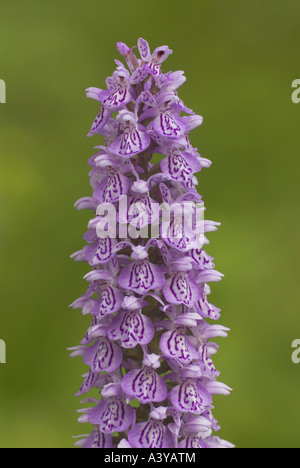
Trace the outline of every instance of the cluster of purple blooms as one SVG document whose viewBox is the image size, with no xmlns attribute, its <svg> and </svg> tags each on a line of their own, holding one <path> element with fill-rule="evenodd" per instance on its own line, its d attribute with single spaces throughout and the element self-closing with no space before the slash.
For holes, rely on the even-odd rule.
<svg viewBox="0 0 300 468">
<path fill-rule="evenodd" d="M 90 177 L 93 195 L 79 200 L 76 205 L 78 209 L 90 209 L 95 213 L 84 236 L 87 245 L 73 256 L 76 261 L 85 261 L 93 268 L 85 277 L 89 284 L 88 291 L 71 305 L 75 309 L 82 309 L 82 313 L 91 315 L 91 323 L 80 345 L 71 349 L 71 357 L 81 355 L 89 370 L 77 395 L 85 395 L 94 387 L 100 394 L 100 398 L 85 398 L 82 403 L 93 405 L 80 411 L 79 422 L 93 425 L 91 434 L 82 436 L 75 445 L 86 448 L 224 448 L 233 446 L 213 434 L 220 429 L 212 413 L 212 396 L 218 394 L 229 395 L 230 388 L 217 380 L 220 373 L 216 370 L 211 358 L 219 347 L 209 339 L 227 336 L 228 329 L 214 322 L 220 318 L 220 310 L 209 302 L 210 282 L 221 281 L 222 274 L 214 270 L 213 260 L 202 247 L 208 243 L 205 233 L 215 230 L 219 224 L 209 221 L 202 221 L 203 238 L 200 244 L 198 233 L 145 239 L 130 236 L 126 239 L 98 238 L 96 227 L 102 218 L 96 214 L 99 204 L 113 204 L 116 208 L 119 223 L 128 223 L 137 229 L 141 229 L 153 222 L 152 202 L 168 205 L 190 203 L 204 210 L 204 203 L 196 189 L 197 181 L 195 174 L 212 163 L 201 156 L 189 141 L 189 132 L 202 123 L 202 118 L 189 109 L 178 96 L 177 90 L 186 81 L 182 71 L 162 73 L 161 65 L 172 52 L 167 46 L 158 47 L 151 55 L 148 43 L 140 37 L 138 44 L 140 59 L 125 43 L 118 43 L 117 48 L 128 66 L 116 60 L 117 69 L 106 81 L 107 89 L 89 88 L 86 95 L 102 104 L 88 136 L 96 134 L 104 136 L 104 145 L 96 147 L 98 151 L 89 161 L 91 168 Z M 123 196 L 129 197 L 128 213 L 118 212 L 118 205 Z M 171 231 L 179 233 L 175 218 L 172 222 Z M 153 162 L 153 156 L 159 154 L 163 156 L 158 163 Z"/>
</svg>

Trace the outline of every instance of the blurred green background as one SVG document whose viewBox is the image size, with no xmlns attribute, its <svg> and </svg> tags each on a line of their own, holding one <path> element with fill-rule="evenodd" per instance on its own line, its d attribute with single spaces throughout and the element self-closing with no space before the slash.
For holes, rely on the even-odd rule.
<svg viewBox="0 0 300 468">
<path fill-rule="evenodd" d="M 164 65 L 164 70 L 184 70 L 188 80 L 179 93 L 186 104 L 205 117 L 203 126 L 192 133 L 191 139 L 202 155 L 213 159 L 213 166 L 199 175 L 199 190 L 206 202 L 208 218 L 222 222 L 221 230 L 210 235 L 209 253 L 215 257 L 217 269 L 225 274 L 224 282 L 213 287 L 213 302 L 222 308 L 221 324 L 231 328 L 229 339 L 219 341 L 220 349 L 215 361 L 223 380 L 235 390 L 230 397 L 215 397 L 215 414 L 222 427 L 220 436 L 231 441 L 238 447 L 300 447 L 300 367 L 291 362 L 291 341 L 300 337 L 299 196 L 300 105 L 291 103 L 292 81 L 300 77 L 299 47 L 300 33 L 300 0 L 193 0 L 111 1 L 47 0 L 5 0 L 0 5 L 0 77 L 7 83 L 7 104 L 0 104 L 0 133 L 1 145 L 0 168 L 0 265 L 0 337 L 7 343 L 7 365 L 0 365 L 0 447 L 73 447 L 72 436 L 87 431 L 77 423 L 75 410 L 81 405 L 74 395 L 81 384 L 81 375 L 86 369 L 79 358 L 71 360 L 66 348 L 77 344 L 84 334 L 89 320 L 67 306 L 87 289 L 82 277 L 88 270 L 86 265 L 72 262 L 68 256 L 84 245 L 82 239 L 90 213 L 76 212 L 72 205 L 78 198 L 90 194 L 87 160 L 93 153 L 93 146 L 100 143 L 100 137 L 85 138 L 98 109 L 97 102 L 86 100 L 84 90 L 89 86 L 105 87 L 104 79 L 112 74 L 117 53 L 114 44 L 120 40 L 133 47 L 141 35 L 149 41 L 152 49 L 167 44 L 175 52 Z"/>
</svg>

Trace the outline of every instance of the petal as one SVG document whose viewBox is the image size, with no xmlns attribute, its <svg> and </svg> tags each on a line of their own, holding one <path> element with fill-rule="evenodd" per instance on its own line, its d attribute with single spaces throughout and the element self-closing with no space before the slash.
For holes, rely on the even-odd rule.
<svg viewBox="0 0 300 468">
<path fill-rule="evenodd" d="M 162 335 L 160 341 L 160 348 L 164 356 L 168 358 L 177 359 L 183 364 L 187 364 L 191 363 L 193 359 L 197 356 L 196 352 L 188 341 L 185 335 L 185 328 L 178 328 Z"/>
<path fill-rule="evenodd" d="M 210 436 L 205 439 L 205 443 L 207 447 L 207 448 L 220 449 L 227 449 L 234 448 L 235 446 L 229 442 L 221 439 L 219 437 L 215 436 Z"/>
<path fill-rule="evenodd" d="M 202 249 L 193 249 L 190 251 L 190 255 L 193 260 L 194 264 L 201 270 L 209 269 L 213 269 L 215 265 L 214 265 L 213 261 L 214 259 L 210 256 Z"/>
<path fill-rule="evenodd" d="M 149 420 L 151 421 L 139 423 L 132 427 L 128 435 L 129 443 L 135 448 L 168 448 L 170 443 L 168 438 L 168 434 L 166 433 L 166 429 L 161 421 L 153 420 Z"/>
<path fill-rule="evenodd" d="M 170 190 L 169 189 L 164 183 L 161 183 L 159 186 L 162 197 L 163 203 L 165 203 L 170 206 L 174 203 L 173 202 Z"/>
<path fill-rule="evenodd" d="M 210 393 L 213 395 L 222 395 L 227 396 L 231 394 L 232 389 L 224 383 L 213 380 L 208 380 L 208 381 L 205 386 L 205 387 L 209 393 Z"/>
<path fill-rule="evenodd" d="M 122 439 L 118 445 L 117 448 L 133 448 L 130 444 L 127 439 Z"/>
<path fill-rule="evenodd" d="M 207 447 L 205 443 L 200 437 L 194 436 L 189 436 L 181 441 L 179 444 L 179 448 L 188 448 L 192 449 L 207 448 Z"/>
<path fill-rule="evenodd" d="M 159 218 L 160 208 L 159 204 L 157 204 L 152 200 L 150 198 L 148 194 L 137 196 L 132 198 L 129 204 L 127 215 L 127 222 L 138 229 L 142 229 L 150 224 L 155 223 Z"/>
<path fill-rule="evenodd" d="M 151 290 L 159 288 L 163 286 L 165 282 L 165 278 L 163 273 L 159 267 L 151 263 L 146 260 L 142 261 L 138 261 L 134 262 L 130 265 L 124 267 L 120 274 L 119 281 L 120 286 L 125 289 L 134 291 L 142 296 Z"/>
<path fill-rule="evenodd" d="M 200 296 L 198 300 L 196 301 L 195 306 L 196 311 L 203 317 L 205 318 L 209 318 L 213 320 L 218 320 L 220 317 L 220 309 L 209 303 L 209 302 L 206 295 L 203 291 L 201 287 L 200 289 Z"/>
<path fill-rule="evenodd" d="M 149 147 L 151 140 L 148 134 L 144 131 L 140 131 L 136 129 L 137 130 L 131 131 L 127 131 L 115 139 L 115 140 L 110 147 L 110 151 L 114 154 L 124 158 L 130 158 L 139 153 L 143 152 Z"/>
<path fill-rule="evenodd" d="M 140 370 L 135 370 L 131 371 L 124 376 L 122 384 L 122 388 L 125 393 L 130 396 L 134 396 L 140 403 L 144 404 L 152 402 L 159 402 L 163 401 L 167 397 L 168 393 L 167 387 L 162 377 L 157 374 L 153 368 L 145 367 Z"/>
<path fill-rule="evenodd" d="M 75 207 L 78 211 L 81 210 L 85 209 L 96 210 L 98 204 L 96 200 L 94 198 L 90 197 L 85 197 L 80 199 L 75 203 Z"/>
<path fill-rule="evenodd" d="M 213 282 L 217 282 L 221 281 L 224 275 L 221 273 L 215 270 L 207 270 L 209 269 L 201 271 L 200 271 L 196 279 L 197 283 L 203 284 L 206 283 Z"/>
<path fill-rule="evenodd" d="M 100 102 L 99 98 L 99 94 L 104 90 L 94 87 L 88 87 L 90 88 L 86 89 L 86 97 L 89 98 L 96 100 L 99 102 Z"/>
<path fill-rule="evenodd" d="M 212 422 L 208 419 L 206 417 L 200 416 L 193 416 L 185 423 L 184 428 L 186 432 L 191 433 L 207 432 L 212 426 Z"/>
<path fill-rule="evenodd" d="M 80 396 L 80 395 L 88 393 L 95 385 L 98 379 L 99 375 L 100 374 L 93 372 L 91 369 L 88 374 L 85 378 L 81 387 L 77 394 L 74 396 Z"/>
<path fill-rule="evenodd" d="M 148 42 L 142 38 L 139 38 L 138 41 L 138 49 L 141 57 L 143 61 L 148 62 L 150 61 L 151 57 L 150 48 Z"/>
<path fill-rule="evenodd" d="M 202 414 L 211 405 L 212 401 L 211 397 L 207 390 L 200 386 L 195 380 L 191 379 L 187 379 L 180 385 L 172 389 L 170 393 L 170 399 L 173 405 L 177 410 L 181 412 L 186 413 L 190 412 L 194 414 Z"/>
<path fill-rule="evenodd" d="M 129 53 L 130 49 L 126 44 L 122 42 L 118 42 L 116 45 L 117 49 L 121 56 L 122 55 L 124 57 Z"/>
<path fill-rule="evenodd" d="M 119 171 L 113 168 L 108 168 L 108 176 L 103 180 L 94 193 L 101 203 L 113 203 L 118 201 L 122 196 L 127 194 L 131 185 L 131 181 L 126 177 Z"/>
<path fill-rule="evenodd" d="M 195 235 L 195 233 L 190 239 L 191 226 L 187 226 L 190 224 L 184 215 L 180 220 L 172 220 L 170 223 L 169 219 L 162 221 L 161 228 L 161 236 L 166 243 L 171 247 L 181 252 L 187 252 L 194 248 L 199 246 L 199 241 Z"/>
<path fill-rule="evenodd" d="M 112 439 L 111 435 L 102 433 L 97 425 L 94 430 L 88 438 L 87 438 L 82 446 L 82 448 L 112 448 Z"/>
<path fill-rule="evenodd" d="M 107 238 L 100 239 L 97 243 L 97 249 L 94 257 L 91 264 L 95 265 L 108 263 L 112 258 L 115 255 L 113 251 L 113 247 L 117 242 L 117 241 L 110 238 L 111 237 L 105 237 Z"/>
<path fill-rule="evenodd" d="M 186 132 L 187 128 L 183 123 L 181 118 L 173 115 L 169 109 L 165 109 L 167 110 L 162 111 L 158 117 L 156 117 L 152 123 L 153 130 L 162 136 L 168 138 L 178 138 L 182 136 Z"/>
<path fill-rule="evenodd" d="M 120 289 L 115 288 L 108 285 L 102 289 L 101 294 L 101 300 L 97 302 L 93 309 L 92 313 L 96 318 L 101 319 L 107 315 L 111 315 L 117 312 L 121 309 L 122 303 L 124 299 L 124 296 L 120 290 Z"/>
<path fill-rule="evenodd" d="M 106 434 L 111 434 L 115 432 L 122 432 L 126 430 L 130 427 L 133 422 L 135 413 L 133 408 L 129 405 L 125 405 L 121 398 L 115 397 L 109 398 L 111 399 L 101 401 L 99 405 L 91 410 L 88 417 L 89 422 L 93 424 L 99 425 L 99 430 Z"/>
<path fill-rule="evenodd" d="M 136 311 L 128 311 L 118 314 L 118 315 L 109 326 L 107 330 L 107 336 L 112 340 L 120 340 L 123 347 L 127 349 L 134 348 L 139 344 L 144 345 L 150 343 L 154 336 L 154 328 L 150 318 L 142 315 L 140 311 L 134 310 Z"/>
<path fill-rule="evenodd" d="M 190 116 L 186 116 L 182 117 L 182 119 L 187 127 L 188 127 L 187 130 L 188 132 L 191 131 L 197 127 L 203 124 L 203 117 L 201 116 L 196 115 L 192 115 Z"/>
<path fill-rule="evenodd" d="M 138 67 L 133 73 L 131 76 L 130 80 L 130 84 L 133 85 L 141 83 L 142 81 L 146 79 L 148 75 L 148 71 L 146 68 L 142 67 Z"/>
<path fill-rule="evenodd" d="M 212 360 L 208 352 L 207 346 L 206 344 L 202 344 L 199 349 L 200 355 L 200 359 L 201 373 L 203 377 L 214 378 L 218 377 L 220 374 L 220 372 L 216 371 Z"/>
<path fill-rule="evenodd" d="M 120 347 L 114 343 L 111 343 L 108 339 L 104 337 L 100 337 L 96 343 L 92 347 L 88 347 L 84 355 L 84 363 L 90 366 L 93 372 L 100 372 L 104 371 L 108 372 L 112 372 L 119 368 L 123 360 L 123 356 L 122 351 Z"/>
<path fill-rule="evenodd" d="M 152 56 L 155 62 L 160 64 L 164 62 L 173 52 L 172 50 L 167 47 L 169 46 L 161 46 L 157 48 L 156 48 L 153 53 Z"/>
<path fill-rule="evenodd" d="M 113 91 L 111 92 L 106 96 L 102 98 L 102 104 L 108 109 L 113 112 L 117 111 L 127 104 L 132 100 L 132 97 L 129 90 L 129 84 L 126 86 L 117 85 Z"/>
<path fill-rule="evenodd" d="M 199 296 L 199 288 L 195 282 L 190 276 L 180 272 L 168 279 L 163 289 L 163 292 L 166 299 L 170 304 L 178 305 L 183 304 L 188 307 L 192 307 L 197 300 Z"/>
<path fill-rule="evenodd" d="M 93 135 L 104 127 L 107 121 L 111 114 L 111 113 L 106 107 L 102 106 L 100 111 L 98 115 L 96 117 L 93 123 L 90 131 L 88 135 L 88 137 L 94 136 Z"/>
<path fill-rule="evenodd" d="M 201 164 L 197 159 L 190 156 L 184 155 L 178 150 L 173 150 L 169 156 L 161 161 L 161 170 L 166 174 L 171 175 L 172 179 L 181 182 L 185 184 L 191 180 L 195 173 L 201 171 Z"/>
</svg>

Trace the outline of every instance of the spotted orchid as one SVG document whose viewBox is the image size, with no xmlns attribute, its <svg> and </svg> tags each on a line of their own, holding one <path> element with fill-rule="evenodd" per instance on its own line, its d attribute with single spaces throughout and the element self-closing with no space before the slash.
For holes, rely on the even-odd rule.
<svg viewBox="0 0 300 468">
<path fill-rule="evenodd" d="M 101 136 L 103 140 L 96 148 L 97 152 L 89 160 L 92 195 L 79 199 L 75 205 L 78 210 L 91 210 L 92 215 L 83 238 L 85 246 L 71 257 L 76 261 L 86 262 L 91 269 L 85 276 L 89 289 L 70 306 L 90 317 L 90 325 L 79 345 L 69 349 L 72 357 L 81 356 L 88 370 L 76 395 L 85 398 L 82 402 L 86 407 L 80 410 L 79 422 L 90 426 L 90 432 L 80 437 L 75 445 L 84 448 L 228 448 L 233 446 L 216 435 L 220 428 L 212 414 L 214 394 L 229 395 L 231 388 L 218 380 L 220 372 L 216 370 L 212 358 L 219 348 L 211 339 L 227 336 L 229 329 L 217 324 L 221 310 L 209 302 L 210 284 L 221 280 L 223 275 L 215 270 L 214 258 L 206 252 L 207 235 L 218 229 L 219 223 L 204 219 L 205 208 L 203 199 L 196 189 L 198 182 L 196 174 L 212 164 L 190 143 L 190 132 L 202 124 L 202 119 L 179 98 L 178 89 L 186 80 L 183 71 L 163 73 L 162 66 L 172 52 L 167 46 L 157 47 L 152 54 L 148 42 L 140 37 L 138 44 L 139 58 L 133 49 L 120 42 L 116 46 L 125 64 L 116 59 L 117 68 L 106 81 L 106 90 L 90 86 L 86 96 L 100 103 L 100 110 L 87 136 Z M 92 390 L 96 390 L 97 398 L 85 397 Z"/>
</svg>

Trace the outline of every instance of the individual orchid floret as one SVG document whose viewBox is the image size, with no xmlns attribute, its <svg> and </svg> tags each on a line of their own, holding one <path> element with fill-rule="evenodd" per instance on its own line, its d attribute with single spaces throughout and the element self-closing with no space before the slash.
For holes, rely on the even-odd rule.
<svg viewBox="0 0 300 468">
<path fill-rule="evenodd" d="M 75 447 L 114 449 L 169 449 L 230 448 L 231 444 L 217 437 L 220 426 L 212 414 L 215 395 L 230 395 L 231 389 L 219 379 L 220 373 L 212 361 L 219 348 L 216 339 L 227 337 L 229 329 L 217 323 L 222 311 L 210 302 L 211 284 L 221 281 L 223 275 L 215 269 L 215 260 L 207 251 L 209 233 L 216 231 L 221 224 L 205 219 L 206 209 L 202 195 L 197 192 L 198 180 L 196 174 L 211 165 L 211 161 L 201 156 L 190 140 L 190 132 L 202 124 L 203 119 L 179 98 L 179 88 L 187 81 L 183 71 L 163 72 L 162 65 L 172 52 L 168 46 L 157 47 L 152 54 L 148 42 L 140 37 L 136 49 L 118 41 L 117 48 L 122 60 L 115 60 L 116 69 L 106 81 L 106 89 L 91 87 L 86 90 L 87 97 L 97 101 L 101 107 L 88 136 L 98 139 L 95 153 L 88 159 L 91 194 L 79 199 L 75 205 L 78 210 L 88 209 L 92 213 L 83 237 L 85 245 L 71 256 L 75 261 L 87 263 L 88 271 L 84 277 L 88 284 L 87 291 L 70 306 L 75 310 L 81 309 L 83 315 L 91 318 L 86 332 L 78 345 L 69 349 L 72 357 L 81 356 L 87 369 L 83 375 L 76 396 L 87 396 L 82 402 L 86 407 L 79 410 L 79 423 L 89 425 L 89 430 L 76 441 Z M 87 397 L 92 390 L 97 398 Z"/>
<path fill-rule="evenodd" d="M 139 51 L 142 61 L 146 64 L 145 66 L 148 72 L 155 76 L 160 75 L 161 71 L 161 64 L 174 52 L 167 47 L 169 46 L 163 46 L 156 48 L 152 54 L 151 54 L 149 45 L 147 41 L 142 38 L 138 39 L 138 47 Z"/>
<path fill-rule="evenodd" d="M 151 141 L 149 135 L 145 132 L 145 128 L 138 124 L 136 115 L 123 109 L 118 113 L 117 120 L 120 124 L 123 133 L 115 139 L 115 141 L 110 145 L 110 149 L 111 153 L 124 158 L 131 158 L 136 155 L 146 150 L 149 146 Z"/>
<path fill-rule="evenodd" d="M 141 404 L 144 404 L 152 402 L 161 402 L 165 400 L 168 394 L 167 386 L 163 378 L 156 373 L 155 369 L 146 366 L 141 369 L 129 371 L 123 379 L 122 386 L 123 391 L 129 396 L 135 397 Z"/>
<path fill-rule="evenodd" d="M 119 285 L 124 289 L 128 291 L 132 291 L 138 294 L 143 295 L 152 290 L 160 288 L 165 282 L 165 277 L 160 267 L 149 262 L 148 258 L 148 254 L 145 248 L 139 246 L 133 248 L 132 254 L 133 262 L 122 269 L 119 279 Z"/>
</svg>

